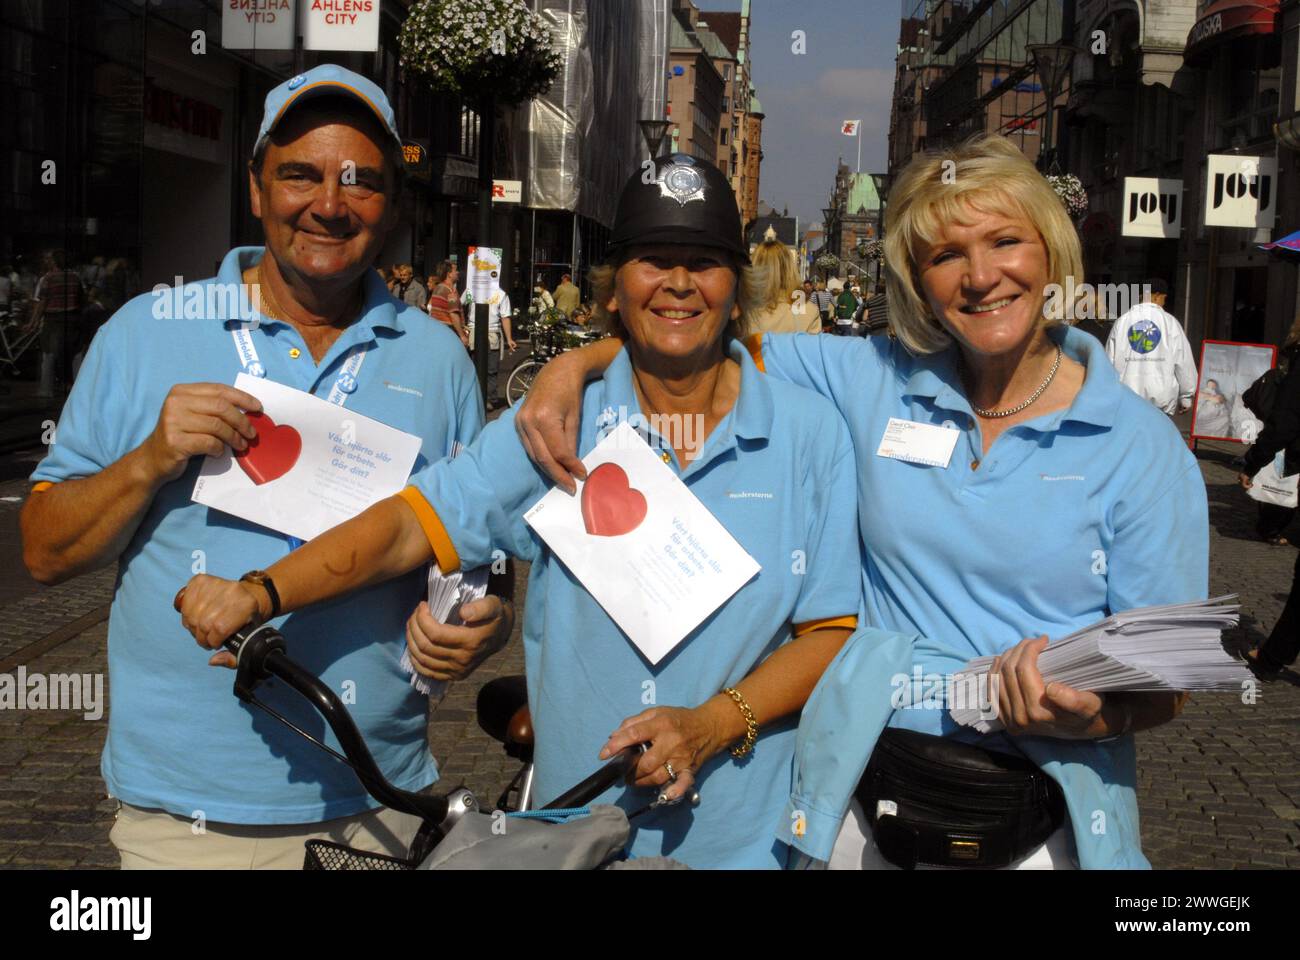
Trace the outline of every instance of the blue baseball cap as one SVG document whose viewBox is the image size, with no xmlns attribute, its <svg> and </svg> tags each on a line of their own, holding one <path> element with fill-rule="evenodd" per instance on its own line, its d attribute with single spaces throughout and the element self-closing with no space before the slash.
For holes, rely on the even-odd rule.
<svg viewBox="0 0 1300 960">
<path fill-rule="evenodd" d="M 321 96 L 346 96 L 369 108 L 400 150 L 402 142 L 396 127 L 394 112 L 384 92 L 374 83 L 358 74 L 335 64 L 322 64 L 292 78 L 271 90 L 265 100 L 264 113 L 254 147 L 254 152 L 262 148 L 270 134 L 293 107 L 306 101 Z"/>
</svg>

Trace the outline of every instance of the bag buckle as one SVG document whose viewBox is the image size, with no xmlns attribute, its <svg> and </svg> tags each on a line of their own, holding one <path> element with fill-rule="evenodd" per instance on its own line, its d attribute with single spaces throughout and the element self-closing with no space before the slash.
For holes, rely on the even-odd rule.
<svg viewBox="0 0 1300 960">
<path fill-rule="evenodd" d="M 947 855 L 951 860 L 964 862 L 979 861 L 982 855 L 981 843 L 980 839 L 967 836 L 954 836 L 950 835 L 947 839 Z"/>
</svg>

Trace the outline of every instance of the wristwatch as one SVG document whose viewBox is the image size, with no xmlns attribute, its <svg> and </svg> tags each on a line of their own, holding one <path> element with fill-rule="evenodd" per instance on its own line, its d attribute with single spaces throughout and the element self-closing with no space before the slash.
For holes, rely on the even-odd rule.
<svg viewBox="0 0 1300 960">
<path fill-rule="evenodd" d="M 272 578 L 263 570 L 252 570 L 240 577 L 240 582 L 248 582 L 261 586 L 266 590 L 271 602 L 271 611 L 266 620 L 275 619 L 280 613 L 280 599 Z"/>
</svg>

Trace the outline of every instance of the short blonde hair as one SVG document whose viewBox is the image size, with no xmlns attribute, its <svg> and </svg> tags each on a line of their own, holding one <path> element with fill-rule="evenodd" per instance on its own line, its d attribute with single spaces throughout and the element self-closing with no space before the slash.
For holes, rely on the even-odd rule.
<svg viewBox="0 0 1300 960">
<path fill-rule="evenodd" d="M 791 293 L 801 287 L 793 250 L 779 240 L 770 240 L 758 244 L 752 256 L 753 269 L 762 276 L 761 298 L 763 307 L 770 309 L 790 302 Z"/>
<path fill-rule="evenodd" d="M 1011 141 L 997 135 L 979 134 L 952 148 L 927 152 L 909 162 L 890 191 L 885 245 L 886 283 L 892 331 L 912 354 L 934 353 L 948 347 L 953 340 L 931 312 L 920 285 L 917 257 L 921 248 L 936 241 L 945 223 L 971 223 L 972 214 L 1017 214 L 1036 228 L 1046 248 L 1049 283 L 1065 288 L 1067 276 L 1081 282 L 1083 271 L 1079 238 L 1061 200 L 1046 179 Z M 1044 316 L 1042 324 L 1059 322 Z"/>
<path fill-rule="evenodd" d="M 626 341 L 628 334 L 617 312 L 611 313 L 606 306 L 615 293 L 617 272 L 631 257 L 623 256 L 614 262 L 591 268 L 588 277 L 594 303 L 591 312 L 592 322 L 606 334 L 620 337 Z M 741 310 L 741 315 L 734 319 L 729 318 L 725 331 L 725 338 L 740 338 L 744 329 L 746 316 L 762 307 L 763 287 L 764 276 L 751 265 L 742 265 L 736 259 L 728 257 L 730 265 L 737 278 L 735 299 Z"/>
</svg>

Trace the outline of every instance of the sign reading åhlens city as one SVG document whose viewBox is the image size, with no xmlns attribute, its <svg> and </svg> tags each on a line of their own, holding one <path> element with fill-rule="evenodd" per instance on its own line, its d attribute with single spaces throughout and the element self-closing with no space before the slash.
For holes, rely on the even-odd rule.
<svg viewBox="0 0 1300 960">
<path fill-rule="evenodd" d="M 228 49 L 285 50 L 294 49 L 294 0 L 222 0 L 222 46 Z"/>
<path fill-rule="evenodd" d="M 302 18 L 297 24 L 301 31 L 305 50 L 373 52 L 378 49 L 381 0 L 297 0 L 222 0 L 222 46 L 231 49 L 293 49 L 297 13 Z"/>
</svg>

